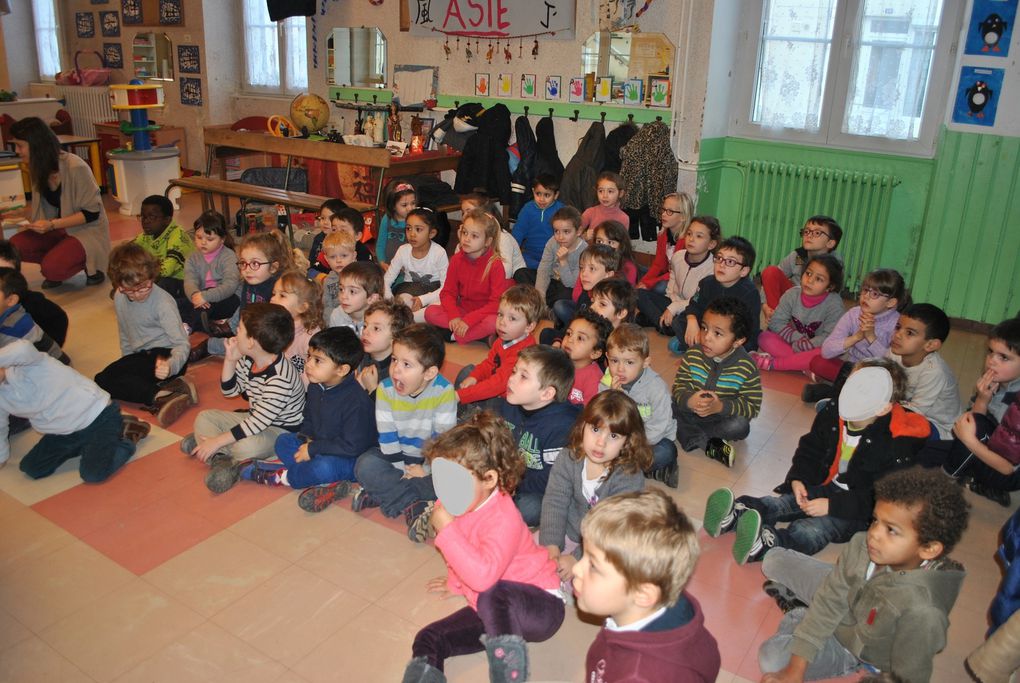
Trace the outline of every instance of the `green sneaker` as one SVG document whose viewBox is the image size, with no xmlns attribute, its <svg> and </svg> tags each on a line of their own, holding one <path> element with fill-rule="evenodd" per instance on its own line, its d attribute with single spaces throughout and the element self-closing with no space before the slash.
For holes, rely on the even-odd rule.
<svg viewBox="0 0 1020 683">
<path fill-rule="evenodd" d="M 715 538 L 732 529 L 736 524 L 734 506 L 735 498 L 733 492 L 728 488 L 719 488 L 710 495 L 707 501 L 703 521 L 704 529 L 709 536 Z"/>
<path fill-rule="evenodd" d="M 737 523 L 737 536 L 733 548 L 733 555 L 736 562 L 741 565 L 751 562 L 761 561 L 766 553 L 776 545 L 777 539 L 775 530 L 768 526 L 763 526 L 760 513 L 756 510 L 748 510 L 745 514 L 741 515 Z"/>
</svg>

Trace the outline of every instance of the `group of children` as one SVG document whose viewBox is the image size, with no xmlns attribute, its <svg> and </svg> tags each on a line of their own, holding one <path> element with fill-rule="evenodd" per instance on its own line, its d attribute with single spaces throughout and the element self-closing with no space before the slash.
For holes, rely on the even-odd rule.
<svg viewBox="0 0 1020 683">
<path fill-rule="evenodd" d="M 199 400 L 186 368 L 210 355 L 222 356 L 221 391 L 249 402 L 246 411 L 202 410 L 180 448 L 209 466 L 205 484 L 219 494 L 241 481 L 300 489 L 301 508 L 315 513 L 350 495 L 353 511 L 377 507 L 388 517 L 403 517 L 412 541 L 434 539 L 449 568 L 428 590 L 463 594 L 469 606 L 419 632 L 404 681 L 442 681 L 446 657 L 485 649 L 493 680 L 527 680 L 527 645 L 555 634 L 571 592 L 582 610 L 609 617 L 588 655 L 588 680 L 715 680 L 719 654 L 697 601 L 683 590 L 699 553 L 693 525 L 666 493 L 645 486 L 646 476 L 678 486 L 677 444 L 731 466 L 762 405 L 761 371 L 795 370 L 814 374 L 804 399 L 819 399 L 817 414 L 775 496 L 756 498 L 719 489 L 708 500 L 703 522 L 709 537 L 733 531 L 736 562 L 763 561 L 768 591 L 789 614 L 777 635 L 761 648 L 762 669 L 775 682 L 838 675 L 867 664 L 910 680 L 925 680 L 964 572 L 946 557 L 966 525 L 967 507 L 953 479 L 1005 504 L 1018 482 L 1020 414 L 1020 320 L 1007 320 L 992 331 L 987 362 L 970 410 L 961 414 L 956 381 L 938 352 L 950 329 L 945 313 L 931 304 L 908 304 L 902 276 L 885 268 L 864 276 L 858 305 L 843 312 L 839 224 L 824 215 L 806 221 L 799 250 L 762 273 L 764 304 L 750 277 L 757 254 L 746 238 L 724 236 L 716 218 L 693 215 L 693 201 L 681 192 L 663 198 L 661 233 L 652 267 L 639 279 L 619 201 L 625 189 L 615 173 L 598 178 L 599 204 L 582 213 L 559 202 L 556 179 L 540 175 L 512 234 L 484 196 L 467 196 L 453 255 L 436 243 L 436 215 L 418 206 L 411 186 L 393 187 L 374 256 L 363 244 L 363 217 L 336 199 L 323 204 L 306 268 L 275 233 L 247 234 L 235 248 L 225 218 L 209 210 L 195 220 L 193 237 L 175 224 L 169 201 L 149 196 L 142 205 L 142 235 L 111 253 L 109 272 L 123 355 L 89 381 L 65 365 L 56 340 L 40 328 L 44 319 L 61 337 L 59 316 L 28 291 L 14 251 L 0 249 L 4 303 L 0 357 L 0 424 L 26 417 L 45 438 L 20 461 L 23 472 L 38 479 L 79 454 L 84 481 L 101 482 L 129 459 L 150 426 L 119 411 L 116 400 L 147 406 L 166 427 Z M 441 373 L 448 342 L 486 341 L 487 358 L 450 380 Z M 651 367 L 647 327 L 674 337 L 669 347 L 681 357 L 671 388 Z M 831 542 L 849 543 L 835 571 L 809 558 Z M 56 381 L 70 388 L 62 397 L 39 389 Z M 535 331 L 550 309 L 554 322 L 535 342 Z M 903 607 L 880 610 L 894 590 Z M 205 332 L 209 339 L 192 345 L 193 332 Z"/>
</svg>

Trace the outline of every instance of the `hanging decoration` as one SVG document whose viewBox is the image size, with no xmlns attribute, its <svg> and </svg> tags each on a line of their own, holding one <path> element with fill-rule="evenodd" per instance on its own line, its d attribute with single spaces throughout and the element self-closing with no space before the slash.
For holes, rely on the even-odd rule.
<svg viewBox="0 0 1020 683">
<path fill-rule="evenodd" d="M 534 41 L 534 44 L 531 51 L 533 58 L 537 60 L 537 58 L 539 51 L 539 43 L 537 39 L 537 37 Z"/>
<path fill-rule="evenodd" d="M 519 58 L 523 58 L 523 37 L 519 37 Z"/>
<path fill-rule="evenodd" d="M 449 60 L 451 52 L 448 36 L 443 46 L 447 62 Z"/>
<path fill-rule="evenodd" d="M 506 64 L 510 64 L 512 58 L 512 54 L 509 46 L 509 42 L 508 40 L 503 49 L 504 58 Z"/>
<path fill-rule="evenodd" d="M 465 45 L 465 53 L 466 61 L 470 63 L 473 56 L 473 53 L 470 45 L 470 41 L 467 41 Z"/>
<path fill-rule="evenodd" d="M 491 64 L 498 50 L 502 49 L 503 57 L 506 64 L 510 64 L 513 58 L 511 39 L 518 38 L 519 58 L 523 58 L 523 38 L 530 38 L 534 40 L 531 49 L 532 58 L 537 60 L 540 50 L 539 36 L 556 36 L 555 31 L 546 32 L 501 38 L 497 38 L 494 43 L 490 37 L 484 56 L 486 62 Z M 454 51 L 460 52 L 460 35 L 453 32 L 446 32 L 436 29 L 432 29 L 438 33 L 443 33 L 445 37 L 442 46 L 447 62 Z M 472 47 L 471 36 L 465 37 L 464 50 L 465 61 L 469 62 L 477 56 L 480 60 L 483 55 L 480 40 L 476 38 Z M 456 44 L 451 48 L 449 35 L 456 35 Z M 503 39 L 506 43 L 500 44 Z"/>
<path fill-rule="evenodd" d="M 492 43 L 490 39 L 487 49 L 486 56 L 487 63 L 491 64 L 493 59 L 494 52 L 494 48 Z"/>
</svg>

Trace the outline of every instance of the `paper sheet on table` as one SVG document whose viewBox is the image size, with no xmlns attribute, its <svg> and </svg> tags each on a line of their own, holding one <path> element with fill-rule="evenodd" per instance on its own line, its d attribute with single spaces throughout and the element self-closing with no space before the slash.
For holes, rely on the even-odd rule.
<svg viewBox="0 0 1020 683">
<path fill-rule="evenodd" d="M 417 71 L 398 71 L 395 75 L 395 82 L 401 105 L 406 106 L 421 104 L 431 94 L 434 70 L 430 68 Z"/>
</svg>

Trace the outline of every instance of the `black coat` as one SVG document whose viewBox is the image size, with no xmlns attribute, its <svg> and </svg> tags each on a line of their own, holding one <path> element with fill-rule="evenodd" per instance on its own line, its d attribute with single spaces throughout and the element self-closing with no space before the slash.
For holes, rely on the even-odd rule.
<svg viewBox="0 0 1020 683">
<path fill-rule="evenodd" d="M 527 116 L 519 116 L 515 123 L 516 142 L 520 159 L 519 163 L 511 177 L 511 188 L 512 196 L 509 209 L 511 218 L 516 218 L 521 208 L 532 199 L 531 187 L 534 176 L 534 166 L 536 155 L 536 138 Z"/>
<path fill-rule="evenodd" d="M 543 117 L 536 126 L 536 135 L 537 141 L 535 162 L 533 172 L 535 177 L 541 174 L 550 174 L 558 180 L 562 177 L 564 168 L 559 156 L 556 145 L 553 121 L 551 117 Z"/>
<path fill-rule="evenodd" d="M 597 204 L 596 181 L 598 175 L 604 167 L 606 135 L 604 125 L 600 122 L 593 122 L 580 143 L 577 151 L 565 168 L 560 185 L 560 200 L 582 212 L 586 209 Z"/>
<path fill-rule="evenodd" d="M 467 142 L 458 166 L 454 190 L 459 194 L 466 194 L 480 189 L 503 204 L 509 204 L 511 199 L 510 184 L 510 176 L 506 150 L 509 143 L 510 133 L 510 117 L 508 109 L 502 104 L 497 104 L 477 115 L 476 120 L 479 129 Z"/>
</svg>

